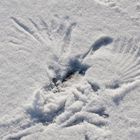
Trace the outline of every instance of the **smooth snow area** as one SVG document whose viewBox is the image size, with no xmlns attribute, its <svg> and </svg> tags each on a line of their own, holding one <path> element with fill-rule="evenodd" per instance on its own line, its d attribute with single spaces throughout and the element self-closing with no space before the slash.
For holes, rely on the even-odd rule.
<svg viewBox="0 0 140 140">
<path fill-rule="evenodd" d="M 140 140 L 140 4 L 139 0 L 1 0 L 0 3 L 0 117 L 0 140 Z"/>
</svg>

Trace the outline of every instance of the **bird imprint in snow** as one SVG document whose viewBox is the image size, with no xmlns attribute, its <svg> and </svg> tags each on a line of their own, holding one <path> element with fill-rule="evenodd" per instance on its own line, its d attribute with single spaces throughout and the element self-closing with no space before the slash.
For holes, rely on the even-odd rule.
<svg viewBox="0 0 140 140">
<path fill-rule="evenodd" d="M 98 103 L 99 105 L 92 106 L 90 112 L 88 106 L 94 101 L 95 103 L 97 99 L 101 102 L 100 99 L 100 94 L 104 94 L 104 91 L 109 91 L 116 90 L 127 84 L 130 84 L 140 79 L 140 74 L 139 67 L 140 69 L 139 61 L 139 57 L 140 49 L 137 45 L 139 41 L 132 38 L 128 39 L 124 38 L 118 39 L 114 41 L 114 45 L 109 46 L 109 45 L 105 48 L 100 46 L 103 46 L 111 42 L 111 38 L 107 37 L 102 37 L 93 44 L 97 44 L 92 46 L 92 50 L 91 48 L 84 54 L 70 61 L 70 62 L 66 67 L 66 74 L 58 80 L 56 77 L 52 80 L 52 85 L 48 85 L 52 88 L 43 88 L 38 91 L 35 96 L 32 106 L 27 109 L 27 111 L 31 116 L 31 118 L 38 122 L 46 123 L 46 125 L 53 123 L 59 124 L 61 126 L 66 127 L 71 126 L 82 123 L 85 121 L 99 127 L 103 126 L 107 124 L 107 119 L 109 115 L 106 111 L 106 107 L 101 105 L 102 103 Z M 114 98 L 118 96 L 114 91 L 114 95 L 109 97 L 112 98 L 112 102 L 115 102 Z M 89 63 L 88 58 L 92 58 L 92 63 Z M 98 47 L 94 48 L 96 45 L 101 47 Z M 125 92 L 121 92 L 122 94 L 126 94 Z M 119 99 L 122 100 L 122 98 Z"/>
<path fill-rule="evenodd" d="M 48 125 L 51 123 L 55 123 L 63 127 L 67 127 L 71 126 L 85 122 L 85 121 L 98 127 L 101 127 L 107 124 L 107 120 L 106 118 L 110 116 L 105 112 L 105 107 L 102 106 L 98 107 L 97 106 L 93 107 L 92 111 L 87 109 L 90 103 L 91 105 L 92 99 L 91 101 L 92 97 L 97 96 L 96 93 L 100 87 L 97 86 L 99 85 L 92 84 L 85 79 L 85 76 L 86 72 L 91 66 L 85 63 L 84 64 L 84 60 L 92 55 L 98 50 L 104 46 L 108 45 L 112 42 L 112 38 L 107 36 L 103 36 L 96 40 L 86 53 L 80 55 L 70 59 L 66 65 L 64 65 L 65 69 L 64 71 L 60 69 L 60 73 L 61 71 L 63 73 L 58 76 L 57 74 L 59 73 L 56 73 L 56 77 L 52 77 L 52 81 L 49 86 L 48 84 L 36 92 L 35 97 L 33 103 L 30 107 L 27 108 L 27 112 L 35 122 L 41 122 L 44 124 Z"/>
<path fill-rule="evenodd" d="M 127 88 L 118 95 L 117 91 L 127 84 L 131 87 L 127 89 L 130 90 L 136 85 L 130 84 L 135 82 L 140 79 L 140 70 L 139 72 L 140 65 L 139 56 L 140 52 L 140 48 L 138 47 L 139 39 L 129 38 L 129 39 L 121 37 L 119 39 L 113 40 L 112 37 L 106 36 L 100 36 L 91 46 L 85 53 L 74 57 L 69 57 L 67 61 L 63 61 L 63 56 L 61 62 L 56 60 L 56 65 L 51 67 L 54 72 L 53 76 L 50 76 L 50 84 L 42 87 L 39 90 L 35 91 L 35 95 L 33 101 L 30 105 L 26 107 L 26 112 L 30 117 L 31 121 L 35 124 L 41 123 L 46 126 L 53 123 L 62 127 L 69 127 L 80 124 L 86 122 L 97 127 L 101 128 L 108 124 L 108 119 L 109 115 L 107 111 L 107 107 L 106 103 L 110 100 L 117 105 L 123 98 L 126 94 Z M 38 38 L 34 32 L 16 19 L 12 18 L 14 22 L 15 26 L 19 26 L 31 36 L 39 42 L 42 43 L 42 41 Z M 71 35 L 72 28 L 75 24 L 71 23 L 68 27 L 62 40 L 60 40 L 64 43 L 68 44 L 66 40 L 69 40 L 69 35 L 66 35 L 68 31 Z M 31 21 L 38 30 L 39 27 L 32 21 Z M 49 34 L 58 33 L 58 29 L 53 32 Z M 65 50 L 66 45 L 61 45 L 65 48 L 62 50 Z M 47 39 L 52 36 L 50 34 Z M 103 97 L 105 93 L 107 96 Z"/>
</svg>

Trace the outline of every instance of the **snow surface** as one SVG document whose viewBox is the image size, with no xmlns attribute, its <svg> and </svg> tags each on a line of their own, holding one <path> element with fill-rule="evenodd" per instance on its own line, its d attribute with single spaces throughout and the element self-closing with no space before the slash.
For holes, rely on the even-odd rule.
<svg viewBox="0 0 140 140">
<path fill-rule="evenodd" d="M 46 0 L 1 0 L 0 3 L 0 92 L 0 139 L 4 140 L 140 140 L 140 4 L 139 0 Z"/>
</svg>

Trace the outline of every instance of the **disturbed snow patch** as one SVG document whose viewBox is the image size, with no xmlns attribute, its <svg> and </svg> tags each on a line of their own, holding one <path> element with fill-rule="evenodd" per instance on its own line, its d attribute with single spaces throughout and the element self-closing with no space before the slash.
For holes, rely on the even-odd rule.
<svg viewBox="0 0 140 140">
<path fill-rule="evenodd" d="M 96 96 L 96 92 L 101 88 L 97 85 L 92 83 L 87 80 L 85 75 L 87 70 L 90 69 L 91 65 L 85 63 L 84 61 L 89 57 L 93 55 L 96 51 L 112 42 L 112 38 L 107 36 L 103 36 L 93 43 L 93 44 L 87 52 L 79 56 L 76 56 L 72 58 L 69 58 L 69 61 L 65 61 L 65 65 L 57 64 L 61 66 L 60 68 L 59 70 L 61 72 L 59 73 L 56 72 L 55 77 L 52 78 L 50 85 L 45 86 L 35 94 L 35 98 L 33 103 L 32 106 L 27 109 L 27 111 L 30 115 L 32 119 L 38 122 L 41 122 L 45 124 L 55 123 L 61 126 L 66 127 L 71 126 L 82 123 L 82 122 L 86 121 L 92 124 L 96 125 L 100 127 L 106 125 L 107 122 L 105 118 L 109 116 L 109 115 L 105 113 L 105 109 L 103 109 L 103 107 L 93 110 L 93 112 L 88 112 L 86 106 L 87 105 L 91 102 L 92 96 Z"/>
<path fill-rule="evenodd" d="M 49 24 L 40 17 L 40 21 L 39 24 L 29 18 L 31 25 L 30 27 L 23 22 L 18 19 L 14 17 L 11 18 L 14 23 L 15 27 L 17 28 L 16 32 L 20 31 L 20 33 L 25 34 L 29 36 L 31 40 L 38 42 L 42 47 L 46 47 L 52 54 L 52 60 L 47 63 L 47 71 L 50 82 L 49 84 L 43 86 L 35 92 L 35 96 L 33 97 L 33 101 L 26 108 L 25 115 L 29 116 L 32 125 L 22 130 L 18 133 L 5 137 L 5 139 L 20 139 L 25 136 L 29 135 L 38 131 L 44 131 L 36 128 L 39 125 L 46 127 L 54 124 L 59 127 L 63 128 L 67 127 L 68 128 L 81 125 L 82 124 L 87 123 L 98 128 L 104 129 L 109 123 L 109 119 L 110 115 L 108 109 L 112 103 L 116 107 L 123 99 L 128 92 L 130 90 L 134 88 L 139 85 L 138 80 L 140 80 L 139 63 L 139 58 L 140 48 L 136 45 L 139 43 L 139 39 L 128 38 L 121 38 L 114 40 L 109 36 L 102 36 L 97 39 L 85 53 L 77 56 L 70 56 L 71 44 L 71 34 L 73 30 L 77 23 L 69 21 L 69 17 L 65 17 L 61 19 L 56 15 L 55 17 L 57 20 L 52 20 Z M 25 45 L 23 44 L 19 44 L 14 41 L 11 41 L 12 44 Z M 85 135 L 85 139 L 88 140 L 90 139 L 88 135 Z M 59 22 L 57 21 L 59 18 Z"/>
<path fill-rule="evenodd" d="M 94 44 L 91 49 L 85 54 L 75 58 L 76 61 L 70 65 L 66 65 L 66 75 L 64 75 L 60 78 L 51 81 L 53 85 L 51 90 L 43 89 L 43 88 L 36 93 L 32 108 L 28 109 L 28 113 L 30 112 L 32 118 L 38 121 L 44 122 L 47 124 L 51 123 L 55 123 L 60 125 L 64 127 L 72 126 L 86 121 L 99 127 L 103 126 L 107 124 L 106 118 L 110 116 L 106 112 L 106 107 L 102 106 L 95 108 L 99 105 L 96 105 L 90 108 L 94 109 L 92 111 L 88 111 L 88 105 L 95 100 L 100 97 L 100 94 L 104 94 L 104 91 L 109 91 L 115 90 L 122 87 L 123 85 L 131 83 L 139 79 L 139 48 L 134 46 L 134 43 L 136 43 L 136 40 L 130 38 L 129 40 L 126 39 L 121 42 L 123 40 L 116 40 L 113 47 L 110 46 L 104 50 L 104 47 L 101 51 L 101 46 L 108 44 L 105 42 L 111 42 L 109 37 L 103 37 L 94 43 L 96 46 L 96 50 Z M 109 93 L 109 95 L 112 99 L 118 96 L 114 93 L 111 97 Z M 86 61 L 92 57 L 92 62 Z M 104 55 L 101 54 L 107 51 Z M 121 44 L 125 42 L 127 44 Z"/>
</svg>

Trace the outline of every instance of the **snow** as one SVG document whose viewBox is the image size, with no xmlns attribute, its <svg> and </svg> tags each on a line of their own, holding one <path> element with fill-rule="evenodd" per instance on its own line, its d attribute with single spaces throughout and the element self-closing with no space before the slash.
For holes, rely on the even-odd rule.
<svg viewBox="0 0 140 140">
<path fill-rule="evenodd" d="M 140 86 L 140 30 L 140 2 L 137 0 L 72 0 L 20 0 L 0 1 L 0 85 L 0 139 L 5 140 L 89 140 L 136 140 L 140 139 Z"/>
</svg>

